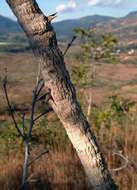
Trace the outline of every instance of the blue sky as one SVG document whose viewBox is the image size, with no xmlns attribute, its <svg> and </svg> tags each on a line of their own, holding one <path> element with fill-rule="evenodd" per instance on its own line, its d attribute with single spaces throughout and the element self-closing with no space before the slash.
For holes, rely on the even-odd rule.
<svg viewBox="0 0 137 190">
<path fill-rule="evenodd" d="M 137 0 L 49 0 L 37 0 L 38 3 L 41 9 L 43 10 L 46 15 L 51 14 L 57 11 L 58 13 L 58 17 L 56 20 L 56 21 L 65 19 L 69 19 L 82 17 L 88 15 L 93 15 L 95 14 L 112 16 L 119 17 L 124 16 L 130 12 L 132 11 L 136 11 L 137 9 Z M 11 18 L 15 19 L 5 0 L 0 0 L 0 14 Z"/>
</svg>

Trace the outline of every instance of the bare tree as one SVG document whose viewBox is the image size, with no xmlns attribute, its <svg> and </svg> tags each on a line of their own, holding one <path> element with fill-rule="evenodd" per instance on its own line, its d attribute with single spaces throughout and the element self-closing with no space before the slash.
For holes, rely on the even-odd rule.
<svg viewBox="0 0 137 190">
<path fill-rule="evenodd" d="M 87 175 L 92 186 L 96 190 L 101 190 L 118 189 L 114 182 L 111 176 L 98 145 L 95 137 L 87 121 L 77 100 L 76 95 L 75 88 L 71 82 L 70 77 L 65 65 L 63 55 L 58 46 L 55 33 L 51 24 L 51 20 L 56 16 L 53 14 L 48 17 L 43 14 L 35 0 L 6 0 L 9 5 L 18 19 L 19 22 L 26 34 L 28 38 L 32 48 L 37 60 L 41 63 L 41 70 L 44 82 L 45 88 L 49 90 L 51 94 L 51 99 L 50 97 L 49 102 L 53 109 L 56 113 L 61 121 L 73 145 L 76 150 Z"/>
<path fill-rule="evenodd" d="M 51 109 L 50 107 L 42 113 L 36 116 L 35 115 L 36 108 L 37 102 L 41 101 L 41 98 L 45 97 L 44 98 L 46 102 L 44 103 L 48 103 L 49 96 L 48 93 L 41 95 L 41 92 L 44 86 L 43 81 L 43 80 L 38 78 L 35 88 L 32 93 L 32 102 L 31 106 L 29 123 L 29 127 L 26 127 L 25 113 L 23 111 L 22 116 L 22 128 L 19 127 L 17 121 L 16 122 L 15 110 L 13 110 L 12 106 L 9 99 L 7 88 L 7 73 L 3 81 L 3 88 L 5 96 L 10 113 L 12 119 L 15 127 L 19 135 L 22 139 L 24 144 L 24 159 L 23 172 L 22 179 L 21 190 L 28 190 L 29 186 L 29 166 L 31 165 L 37 160 L 47 153 L 48 153 L 48 150 L 45 150 L 39 154 L 34 158 L 31 161 L 30 159 L 30 155 L 31 151 L 30 150 L 30 146 L 32 139 L 32 132 L 35 125 L 35 122 L 41 118 L 43 116 L 52 111 L 52 107 Z"/>
</svg>

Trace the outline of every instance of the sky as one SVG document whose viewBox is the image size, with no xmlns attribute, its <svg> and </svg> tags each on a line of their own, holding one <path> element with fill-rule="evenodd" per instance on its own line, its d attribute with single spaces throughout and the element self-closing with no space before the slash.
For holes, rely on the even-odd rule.
<svg viewBox="0 0 137 190">
<path fill-rule="evenodd" d="M 118 17 L 121 17 L 126 15 L 132 11 L 136 11 L 137 9 L 137 0 L 37 0 L 37 2 L 45 14 L 46 15 L 52 14 L 53 13 L 58 12 L 58 16 L 56 19 L 56 21 L 67 19 L 70 19 L 77 18 L 89 15 L 96 15 L 94 14 L 102 15 Z M 13 19 L 15 19 L 10 9 L 6 3 L 6 0 L 0 0 L 0 15 L 3 15 Z"/>
</svg>

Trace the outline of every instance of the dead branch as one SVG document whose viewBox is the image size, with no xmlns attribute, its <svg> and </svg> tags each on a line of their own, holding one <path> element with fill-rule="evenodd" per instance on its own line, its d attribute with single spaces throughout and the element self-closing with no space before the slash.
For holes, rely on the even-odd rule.
<svg viewBox="0 0 137 190">
<path fill-rule="evenodd" d="M 43 116 L 50 112 L 54 111 L 52 110 L 54 109 L 50 108 L 49 109 L 37 116 L 36 117 L 33 121 L 34 121 L 34 123 L 38 120 Z"/>
<path fill-rule="evenodd" d="M 67 47 L 63 54 L 64 58 L 69 49 L 70 48 L 77 37 L 75 36 L 73 36 L 72 41 L 71 39 L 70 43 L 68 43 Z"/>
<path fill-rule="evenodd" d="M 119 167 L 120 168 L 111 169 L 112 172 L 117 172 L 122 170 L 129 166 L 131 166 L 135 171 L 137 174 L 137 163 L 136 163 L 128 158 L 129 157 L 124 156 L 121 151 L 112 151 L 113 155 L 116 155 L 121 158 L 124 162 L 123 166 Z"/>
<path fill-rule="evenodd" d="M 46 154 L 50 152 L 47 150 L 45 150 L 41 153 L 28 163 L 28 166 L 32 165 L 32 164 Z"/>
<path fill-rule="evenodd" d="M 9 100 L 7 89 L 7 79 L 6 78 L 7 78 L 6 76 L 4 80 L 3 83 L 3 87 L 6 99 L 7 103 L 10 113 L 12 119 L 14 123 L 16 129 L 20 136 L 24 139 L 24 136 L 19 128 L 14 115 L 12 107 Z"/>
</svg>

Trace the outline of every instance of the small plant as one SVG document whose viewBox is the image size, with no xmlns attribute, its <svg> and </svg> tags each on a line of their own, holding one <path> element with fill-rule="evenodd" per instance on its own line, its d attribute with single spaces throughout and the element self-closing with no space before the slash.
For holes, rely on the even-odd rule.
<svg viewBox="0 0 137 190">
<path fill-rule="evenodd" d="M 88 83 L 88 75 L 87 74 L 89 69 L 88 66 L 82 65 L 82 64 L 79 66 L 72 66 L 72 71 L 71 69 L 72 77 L 75 83 L 79 86 L 84 85 Z"/>
<path fill-rule="evenodd" d="M 104 59 L 104 60 L 108 59 L 109 60 L 114 59 L 116 58 L 115 53 L 115 49 L 117 44 L 117 40 L 111 33 L 107 33 L 102 35 L 97 34 L 97 32 L 96 28 L 87 30 L 82 28 L 78 28 L 76 29 L 75 30 L 76 34 L 80 37 L 80 45 L 82 50 L 83 56 L 83 60 L 87 62 L 88 61 L 99 61 Z"/>
<path fill-rule="evenodd" d="M 128 99 L 126 99 L 119 97 L 115 95 L 116 96 L 113 96 L 109 97 L 109 104 L 106 105 L 108 106 L 104 106 L 100 109 L 96 110 L 96 114 L 93 116 L 97 119 L 93 119 L 96 120 L 96 127 L 100 128 L 102 125 L 102 123 L 105 127 L 110 128 L 112 126 L 112 122 L 114 122 L 114 121 L 120 125 L 124 125 L 122 124 L 126 122 L 124 121 L 130 120 L 130 116 L 129 114 L 130 110 L 135 104 L 135 102 Z"/>
<path fill-rule="evenodd" d="M 135 105 L 135 102 L 128 99 L 117 97 L 119 96 L 111 96 L 110 99 L 110 107 L 112 118 L 116 120 L 119 124 L 122 124 L 124 119 L 125 122 L 125 119 L 130 119 L 129 113 L 131 108 Z"/>
<path fill-rule="evenodd" d="M 108 63 L 108 60 L 114 63 L 115 61 L 116 56 L 115 55 L 115 50 L 117 43 L 117 39 L 110 33 L 105 34 L 101 35 L 98 35 L 97 32 L 96 28 L 91 29 L 87 30 L 82 28 L 77 28 L 76 27 L 75 32 L 80 38 L 80 44 L 82 52 L 82 57 L 80 54 L 80 57 L 82 60 L 84 64 L 79 65 L 79 69 L 75 70 L 75 68 L 73 68 L 72 73 L 74 73 L 77 78 L 75 81 L 79 83 L 78 84 L 81 82 L 83 82 L 83 79 L 88 79 L 87 82 L 89 84 L 93 84 L 96 79 L 96 66 L 97 62 L 103 61 L 107 61 Z M 93 103 L 92 93 L 91 95 L 90 93 L 88 100 L 87 119 L 89 120 L 90 115 L 91 111 L 91 107 Z M 86 71 L 85 68 L 85 64 L 88 65 L 88 69 Z M 78 72 L 81 71 L 82 69 L 82 72 Z"/>
</svg>

